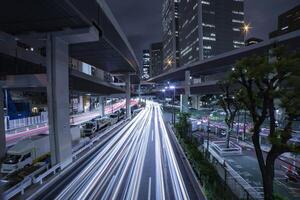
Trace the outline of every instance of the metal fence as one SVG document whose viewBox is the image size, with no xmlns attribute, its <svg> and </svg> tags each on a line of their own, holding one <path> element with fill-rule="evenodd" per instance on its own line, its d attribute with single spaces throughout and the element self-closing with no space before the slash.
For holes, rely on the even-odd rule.
<svg viewBox="0 0 300 200">
<path fill-rule="evenodd" d="M 16 129 L 27 127 L 39 124 L 46 123 L 48 122 L 48 113 L 46 112 L 42 112 L 39 116 L 35 116 L 31 117 L 17 119 L 11 120 L 10 121 L 8 117 L 5 118 L 5 130 L 7 131 L 11 130 Z"/>
<path fill-rule="evenodd" d="M 221 178 L 224 180 L 225 186 L 229 187 L 234 194 L 240 199 L 251 200 L 258 200 L 263 199 L 263 195 L 262 188 L 256 188 L 252 186 L 242 177 L 221 157 L 211 148 L 209 148 L 209 157 L 208 155 L 209 160 L 214 166 Z M 202 151 L 207 153 L 206 148 L 205 142 Z"/>
</svg>

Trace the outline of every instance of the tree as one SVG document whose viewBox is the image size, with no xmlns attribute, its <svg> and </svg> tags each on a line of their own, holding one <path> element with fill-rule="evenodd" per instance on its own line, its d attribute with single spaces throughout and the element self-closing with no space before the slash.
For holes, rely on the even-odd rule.
<svg viewBox="0 0 300 200">
<path fill-rule="evenodd" d="M 264 190 L 264 200 L 273 200 L 273 191 L 274 169 L 275 160 L 282 154 L 288 152 L 296 153 L 300 152 L 300 146 L 291 142 L 293 132 L 292 127 L 296 117 L 300 117 L 300 56 L 296 53 L 288 53 L 283 47 L 277 47 L 271 51 L 269 56 L 253 56 L 239 60 L 230 76 L 230 81 L 234 86 L 239 88 L 237 99 L 249 112 L 251 116 L 253 125 L 252 134 L 252 140 L 255 150 L 262 177 Z M 261 128 L 264 122 L 269 127 L 269 134 L 268 138 L 271 145 L 270 151 L 265 156 L 261 148 L 259 139 Z M 277 127 L 276 119 L 277 121 L 276 111 L 279 106 L 284 112 L 283 122 L 281 127 Z"/>
<path fill-rule="evenodd" d="M 229 148 L 230 144 L 230 137 L 234 127 L 234 120 L 236 116 L 236 115 L 240 108 L 240 104 L 239 102 L 234 95 L 235 91 L 233 87 L 230 87 L 230 82 L 229 82 L 224 81 L 219 83 L 221 89 L 223 93 L 219 98 L 219 104 L 223 109 L 225 113 L 225 122 L 228 128 L 226 135 L 226 148 Z"/>
<path fill-rule="evenodd" d="M 189 136 L 190 127 L 189 120 L 188 120 L 190 116 L 190 114 L 188 113 L 179 113 L 178 119 L 179 119 L 177 123 L 176 122 L 175 127 L 177 131 L 177 132 L 181 138 L 186 138 L 188 134 Z"/>
</svg>

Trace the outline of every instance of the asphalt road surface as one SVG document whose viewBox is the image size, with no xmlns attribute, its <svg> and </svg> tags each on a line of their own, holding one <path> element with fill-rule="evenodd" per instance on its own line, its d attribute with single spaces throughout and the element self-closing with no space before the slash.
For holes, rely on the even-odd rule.
<svg viewBox="0 0 300 200">
<path fill-rule="evenodd" d="M 143 110 L 111 139 L 106 144 L 81 171 L 59 190 L 55 195 L 55 199 L 128 199 L 146 199 L 150 200 L 155 199 L 159 200 L 170 199 L 204 199 L 203 195 L 200 188 L 196 188 L 192 182 L 196 180 L 189 178 L 192 173 L 183 166 L 182 155 L 176 150 L 174 138 L 170 136 L 163 119 L 161 108 L 158 104 L 149 102 L 144 110 Z"/>
</svg>

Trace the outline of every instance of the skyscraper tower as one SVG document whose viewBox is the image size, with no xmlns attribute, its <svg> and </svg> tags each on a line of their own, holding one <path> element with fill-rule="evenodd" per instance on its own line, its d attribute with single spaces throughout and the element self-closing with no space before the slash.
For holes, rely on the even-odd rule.
<svg viewBox="0 0 300 200">
<path fill-rule="evenodd" d="M 180 0 L 164 0 L 163 3 L 162 15 L 163 23 L 162 21 L 163 31 L 163 71 L 167 71 L 173 68 L 179 67 L 179 58 L 180 54 L 179 43 L 179 4 Z"/>
<path fill-rule="evenodd" d="M 182 66 L 201 60 L 206 59 L 231 50 L 244 46 L 244 36 L 242 30 L 244 23 L 244 4 L 243 0 L 201 0 L 203 1 L 195 0 L 181 0 L 179 7 L 179 30 L 180 64 Z"/>
<path fill-rule="evenodd" d="M 143 80 L 146 80 L 150 78 L 150 51 L 148 50 L 143 50 L 142 65 L 142 75 L 141 75 Z"/>
</svg>

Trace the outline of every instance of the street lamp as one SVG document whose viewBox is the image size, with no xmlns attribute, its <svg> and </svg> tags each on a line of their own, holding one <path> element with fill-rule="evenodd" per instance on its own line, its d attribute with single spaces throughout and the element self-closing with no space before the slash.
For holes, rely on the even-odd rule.
<svg viewBox="0 0 300 200">
<path fill-rule="evenodd" d="M 208 114 L 207 123 L 207 144 L 206 155 L 207 159 L 209 155 L 209 146 L 210 132 L 210 121 L 209 116 Z"/>
<path fill-rule="evenodd" d="M 173 112 L 172 119 L 173 124 L 175 124 L 175 93 L 176 89 L 175 86 L 170 86 L 169 89 L 173 90 L 173 106 L 172 104 L 173 110 L 172 108 Z"/>
<path fill-rule="evenodd" d="M 243 32 L 245 35 L 246 38 L 247 36 L 247 35 L 252 27 L 251 27 L 249 23 L 248 24 L 246 23 L 245 22 L 242 28 Z"/>
<path fill-rule="evenodd" d="M 162 89 L 161 91 L 163 92 L 163 107 L 165 104 L 165 95 L 166 89 Z"/>
</svg>

